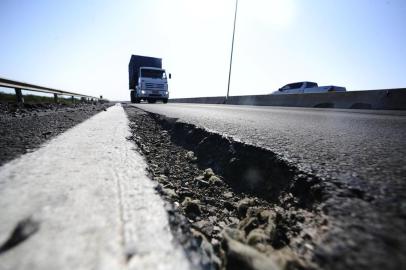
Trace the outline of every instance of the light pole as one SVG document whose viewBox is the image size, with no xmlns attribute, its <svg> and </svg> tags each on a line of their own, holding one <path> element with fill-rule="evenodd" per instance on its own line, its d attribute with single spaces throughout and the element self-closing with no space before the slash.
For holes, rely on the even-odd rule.
<svg viewBox="0 0 406 270">
<path fill-rule="evenodd" d="M 229 71 L 228 82 L 227 93 L 225 102 L 226 104 L 229 97 L 229 90 L 230 86 L 231 72 L 232 67 L 233 51 L 234 44 L 235 30 L 237 14 L 238 2 L 238 0 L 236 0 L 235 11 L 234 21 L 233 30 L 232 42 L 231 51 L 230 62 Z"/>
</svg>

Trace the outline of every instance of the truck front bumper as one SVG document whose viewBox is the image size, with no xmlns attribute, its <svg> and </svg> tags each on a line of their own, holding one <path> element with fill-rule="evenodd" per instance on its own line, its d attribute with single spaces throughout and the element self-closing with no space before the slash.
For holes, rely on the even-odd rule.
<svg viewBox="0 0 406 270">
<path fill-rule="evenodd" d="M 168 99 L 169 97 L 169 93 L 168 91 L 164 91 L 146 90 L 142 90 L 138 93 L 138 97 L 142 99 Z"/>
</svg>

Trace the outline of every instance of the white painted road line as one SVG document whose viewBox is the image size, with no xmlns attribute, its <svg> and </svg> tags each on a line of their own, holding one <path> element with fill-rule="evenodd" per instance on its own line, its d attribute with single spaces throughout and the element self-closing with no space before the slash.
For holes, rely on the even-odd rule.
<svg viewBox="0 0 406 270">
<path fill-rule="evenodd" d="M 14 229 L 21 220 L 30 218 L 32 226 L 25 226 L 25 230 L 32 229 L 33 234 L 18 245 L 0 253 L 0 269 L 158 269 L 189 269 L 190 267 L 182 248 L 175 243 L 170 231 L 163 201 L 155 192 L 153 182 L 147 178 L 145 161 L 134 149 L 133 144 L 125 139 L 130 135 L 127 117 L 121 105 L 115 105 L 53 139 L 35 152 L 29 153 L 0 167 L 0 245 L 7 241 Z M 35 224 L 40 225 L 35 233 Z"/>
</svg>

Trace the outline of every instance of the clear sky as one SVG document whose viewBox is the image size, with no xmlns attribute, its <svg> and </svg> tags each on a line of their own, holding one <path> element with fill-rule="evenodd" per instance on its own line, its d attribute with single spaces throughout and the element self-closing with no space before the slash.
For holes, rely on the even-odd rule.
<svg viewBox="0 0 406 270">
<path fill-rule="evenodd" d="M 235 0 L 130 0 L 126 1 L 88 0 L 0 0 L 0 76 L 92 95 L 101 95 L 113 100 L 129 100 L 127 65 L 132 54 L 162 57 L 164 66 L 172 75 L 169 88 L 172 97 L 218 96 L 226 94 Z M 262 94 L 271 92 L 287 83 L 305 80 L 315 81 L 322 85 L 340 85 L 355 90 L 406 87 L 406 0 L 239 0 L 234 56 L 230 95 Z"/>
</svg>

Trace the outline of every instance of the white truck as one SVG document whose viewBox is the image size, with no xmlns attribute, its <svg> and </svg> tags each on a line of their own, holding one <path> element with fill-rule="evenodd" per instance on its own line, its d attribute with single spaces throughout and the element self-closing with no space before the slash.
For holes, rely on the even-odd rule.
<svg viewBox="0 0 406 270">
<path fill-rule="evenodd" d="M 146 101 L 149 103 L 154 103 L 159 100 L 164 103 L 168 102 L 169 95 L 168 84 L 168 78 L 165 69 L 162 69 L 162 59 L 153 57 L 134 55 L 132 55 L 129 64 L 129 84 L 131 103 L 138 103 L 142 100 Z M 171 78 L 171 74 L 169 74 L 169 79 Z"/>
<path fill-rule="evenodd" d="M 304 82 L 290 83 L 280 88 L 276 91 L 271 94 L 292 94 L 313 93 L 319 93 L 338 92 L 345 92 L 346 88 L 345 87 L 333 86 L 334 85 L 328 86 L 318 86 L 318 84 L 314 82 L 310 82 L 306 81 Z"/>
</svg>

